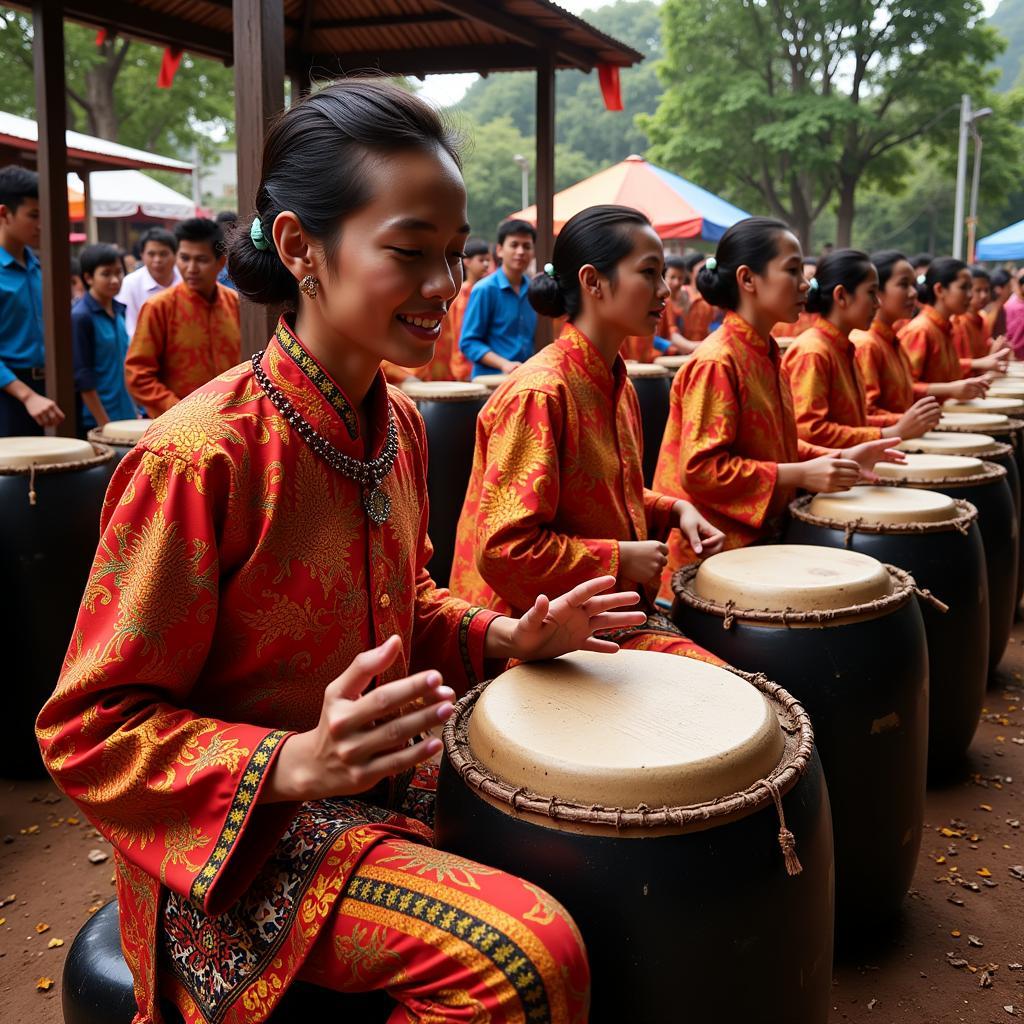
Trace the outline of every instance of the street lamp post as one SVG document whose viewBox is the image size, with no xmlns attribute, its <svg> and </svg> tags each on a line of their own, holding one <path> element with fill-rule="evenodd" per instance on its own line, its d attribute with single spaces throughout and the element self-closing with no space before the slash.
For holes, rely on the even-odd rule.
<svg viewBox="0 0 1024 1024">
<path fill-rule="evenodd" d="M 974 160 L 969 212 L 967 223 L 967 261 L 973 263 L 975 259 L 975 248 L 977 232 L 977 211 L 979 198 L 981 161 L 983 142 L 981 135 L 977 127 L 978 122 L 992 113 L 992 108 L 982 108 L 974 113 L 971 123 L 971 131 L 974 142 Z"/>
<path fill-rule="evenodd" d="M 523 154 L 516 154 L 513 158 L 514 162 L 518 165 L 521 171 L 521 209 L 526 209 L 529 205 L 529 161 Z"/>
<path fill-rule="evenodd" d="M 967 154 L 968 138 L 973 137 L 975 145 L 975 158 L 972 185 L 970 217 L 967 222 L 969 235 L 968 258 L 973 260 L 973 246 L 976 224 L 977 203 L 980 174 L 981 137 L 976 128 L 977 122 L 992 114 L 992 108 L 983 108 L 973 112 L 970 96 L 965 93 L 962 97 L 961 105 L 953 239 L 953 256 L 957 259 L 963 259 L 964 246 L 963 229 L 965 221 L 964 211 L 967 167 Z"/>
</svg>

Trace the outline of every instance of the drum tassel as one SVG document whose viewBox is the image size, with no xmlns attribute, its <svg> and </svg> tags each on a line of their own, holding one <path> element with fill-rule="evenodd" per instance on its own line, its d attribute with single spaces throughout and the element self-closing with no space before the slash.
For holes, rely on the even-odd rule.
<svg viewBox="0 0 1024 1024">
<path fill-rule="evenodd" d="M 780 793 L 776 784 L 767 780 L 761 780 L 760 784 L 768 790 L 774 801 L 780 825 L 778 840 L 783 853 L 786 872 L 791 877 L 802 873 L 802 866 L 796 853 L 796 847 L 795 836 L 787 827 Z"/>
<path fill-rule="evenodd" d="M 944 614 L 949 611 L 949 606 L 944 602 L 933 594 L 927 589 L 922 589 L 915 587 L 914 592 L 919 598 L 931 604 L 935 609 Z"/>
<path fill-rule="evenodd" d="M 29 488 L 29 500 L 30 506 L 35 506 L 37 503 L 37 494 L 35 488 L 35 463 L 32 463 L 30 467 Z"/>
</svg>

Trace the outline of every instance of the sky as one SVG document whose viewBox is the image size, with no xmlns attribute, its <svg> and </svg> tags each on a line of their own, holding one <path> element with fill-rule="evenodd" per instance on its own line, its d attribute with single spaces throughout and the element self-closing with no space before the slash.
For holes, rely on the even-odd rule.
<svg viewBox="0 0 1024 1024">
<path fill-rule="evenodd" d="M 456 74 L 454 75 L 431 75 L 426 77 L 422 85 L 420 94 L 438 105 L 447 106 L 457 102 L 473 82 L 479 77 L 475 74 Z M 585 11 L 605 6 L 614 0 L 555 0 L 564 8 L 577 15 L 581 14 Z M 999 5 L 1000 0 L 984 0 L 985 14 L 990 16 Z"/>
</svg>

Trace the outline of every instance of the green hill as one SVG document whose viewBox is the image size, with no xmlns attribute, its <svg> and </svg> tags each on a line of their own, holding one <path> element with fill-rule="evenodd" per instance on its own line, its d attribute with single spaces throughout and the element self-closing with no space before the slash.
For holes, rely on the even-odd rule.
<svg viewBox="0 0 1024 1024">
<path fill-rule="evenodd" d="M 1002 76 L 997 86 L 998 91 L 1005 91 L 1013 87 L 1020 77 L 1024 60 L 1024 0 L 1001 0 L 1000 5 L 989 20 L 989 24 L 1001 31 L 1008 41 L 1007 50 L 995 61 L 996 65 L 1002 72 Z"/>
</svg>

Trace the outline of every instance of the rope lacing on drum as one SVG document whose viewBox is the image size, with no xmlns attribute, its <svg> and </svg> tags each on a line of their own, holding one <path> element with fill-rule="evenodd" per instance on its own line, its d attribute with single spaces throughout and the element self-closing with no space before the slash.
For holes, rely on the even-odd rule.
<svg viewBox="0 0 1024 1024">
<path fill-rule="evenodd" d="M 844 529 L 844 547 L 849 548 L 851 545 L 851 541 L 854 534 L 863 522 L 863 518 L 858 518 L 850 522 L 846 522 Z"/>
<path fill-rule="evenodd" d="M 30 467 L 29 486 L 29 494 L 28 494 L 30 506 L 35 506 L 37 503 L 37 494 L 35 488 L 35 484 L 36 464 L 33 462 Z"/>
<path fill-rule="evenodd" d="M 725 605 L 725 613 L 723 619 L 723 629 L 727 631 L 731 629 L 734 621 L 734 617 L 733 613 L 735 606 L 734 600 L 729 599 Z"/>
<path fill-rule="evenodd" d="M 933 606 L 938 611 L 944 614 L 949 611 L 949 606 L 926 588 L 922 589 L 915 586 L 913 589 L 917 597 Z"/>
<path fill-rule="evenodd" d="M 768 790 L 774 802 L 780 824 L 780 829 L 778 835 L 778 841 L 783 853 L 786 870 L 789 876 L 794 876 L 802 873 L 802 866 L 797 856 L 796 851 L 795 837 L 787 827 L 780 793 L 778 787 L 773 781 L 762 779 L 757 784 Z"/>
<path fill-rule="evenodd" d="M 953 520 L 953 525 L 963 536 L 967 536 L 973 521 L 962 519 Z"/>
</svg>

